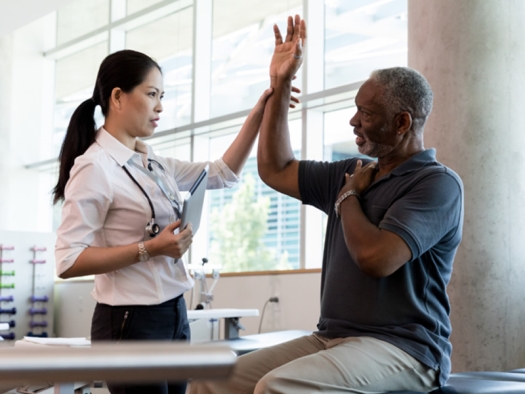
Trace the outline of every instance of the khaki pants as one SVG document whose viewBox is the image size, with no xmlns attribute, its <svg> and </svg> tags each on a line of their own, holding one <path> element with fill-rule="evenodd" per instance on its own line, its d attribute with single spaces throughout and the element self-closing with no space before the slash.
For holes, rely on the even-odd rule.
<svg viewBox="0 0 525 394">
<path fill-rule="evenodd" d="M 357 337 L 330 339 L 313 334 L 272 347 L 256 351 L 239 357 L 232 376 L 228 381 L 218 382 L 191 382 L 190 394 L 231 394 L 236 393 L 243 394 L 254 393 L 258 394 L 333 393 L 380 393 L 399 390 L 428 391 L 438 387 L 436 371 L 422 364 L 400 349 L 386 342 L 368 337 Z"/>
</svg>

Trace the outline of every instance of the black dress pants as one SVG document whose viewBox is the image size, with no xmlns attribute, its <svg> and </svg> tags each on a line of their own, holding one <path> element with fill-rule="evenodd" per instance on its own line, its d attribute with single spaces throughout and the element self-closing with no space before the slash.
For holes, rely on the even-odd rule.
<svg viewBox="0 0 525 394">
<path fill-rule="evenodd" d="M 136 305 L 114 306 L 97 303 L 92 320 L 91 339 L 93 343 L 100 341 L 153 340 L 190 341 L 190 331 L 185 302 L 183 295 L 158 305 Z M 154 384 L 136 384 L 128 385 L 107 383 L 109 391 L 114 394 L 185 394 L 187 382 L 161 382 Z"/>
</svg>

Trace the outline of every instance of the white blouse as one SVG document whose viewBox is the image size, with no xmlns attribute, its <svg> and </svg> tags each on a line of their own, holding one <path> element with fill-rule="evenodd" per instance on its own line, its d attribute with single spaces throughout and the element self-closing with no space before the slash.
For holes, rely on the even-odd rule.
<svg viewBox="0 0 525 394">
<path fill-rule="evenodd" d="M 178 200 L 183 201 L 179 191 L 187 191 L 191 186 L 206 164 L 210 165 L 207 189 L 230 188 L 238 182 L 238 178 L 221 159 L 207 163 L 192 163 L 157 156 L 149 146 L 137 139 L 136 152 L 126 147 L 101 127 L 97 133 L 96 140 L 85 153 L 76 159 L 65 189 L 65 197 L 62 213 L 62 221 L 57 231 L 57 239 L 55 251 L 57 275 L 59 275 L 72 266 L 80 254 L 88 247 L 111 247 L 131 244 L 150 239 L 145 230 L 146 224 L 152 219 L 152 212 L 145 195 L 123 170 L 123 164 L 149 196 L 155 209 L 156 222 L 162 229 L 177 219 L 169 201 L 155 182 L 128 162 L 132 160 L 146 168 L 148 159 L 154 159 L 163 166 L 175 192 Z M 192 287 L 194 283 L 182 260 L 164 256 L 156 256 L 146 262 L 133 264 L 122 269 L 104 274 L 95 275 L 95 287 L 91 294 L 97 302 L 112 305 L 152 305 L 161 303 L 176 297 Z"/>
</svg>

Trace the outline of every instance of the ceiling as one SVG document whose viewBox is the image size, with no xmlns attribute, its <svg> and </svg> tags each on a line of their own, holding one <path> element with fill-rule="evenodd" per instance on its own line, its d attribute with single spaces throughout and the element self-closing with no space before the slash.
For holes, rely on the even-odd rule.
<svg viewBox="0 0 525 394">
<path fill-rule="evenodd" d="M 0 37 L 13 31 L 35 20 L 40 18 L 74 0 L 0 0 Z"/>
</svg>

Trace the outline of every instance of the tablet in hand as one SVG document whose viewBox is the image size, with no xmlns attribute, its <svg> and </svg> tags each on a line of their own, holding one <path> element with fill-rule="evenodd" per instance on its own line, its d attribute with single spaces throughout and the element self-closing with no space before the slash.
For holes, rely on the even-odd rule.
<svg viewBox="0 0 525 394">
<path fill-rule="evenodd" d="M 188 223 L 192 223 L 192 228 L 193 234 L 196 234 L 199 227 L 207 184 L 208 177 L 209 165 L 206 165 L 190 189 L 184 200 L 180 229 L 185 229 Z"/>
</svg>

